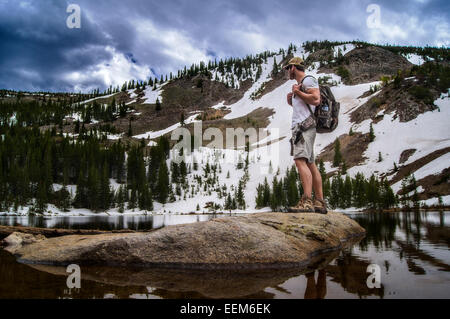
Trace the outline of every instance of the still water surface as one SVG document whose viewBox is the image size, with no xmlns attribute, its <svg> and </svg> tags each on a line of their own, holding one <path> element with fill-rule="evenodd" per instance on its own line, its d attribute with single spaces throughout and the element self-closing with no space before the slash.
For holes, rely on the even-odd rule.
<svg viewBox="0 0 450 319">
<path fill-rule="evenodd" d="M 67 274 L 63 267 L 33 266 L 17 263 L 12 255 L 0 249 L 0 298 L 279 298 L 450 298 L 450 212 L 403 212 L 399 213 L 357 213 L 348 215 L 367 230 L 367 237 L 342 251 L 319 257 L 314 266 L 307 269 L 297 269 L 238 271 L 209 270 L 209 271 L 141 269 L 110 267 L 82 267 L 81 289 L 68 289 L 66 285 Z M 222 215 L 167 215 L 151 216 L 140 216 L 50 217 L 14 217 L 0 216 L 0 224 L 63 228 L 138 229 L 158 228 L 173 224 L 203 221 Z M 370 273 L 366 273 L 368 264 L 378 264 L 381 270 L 381 288 L 368 289 L 366 281 Z"/>
</svg>

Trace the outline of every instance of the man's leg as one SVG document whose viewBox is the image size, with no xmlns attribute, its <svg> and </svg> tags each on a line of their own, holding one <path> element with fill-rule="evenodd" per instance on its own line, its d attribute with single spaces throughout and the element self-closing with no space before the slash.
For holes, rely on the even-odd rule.
<svg viewBox="0 0 450 319">
<path fill-rule="evenodd" d="M 312 177 L 312 183 L 315 195 L 315 198 L 318 199 L 323 200 L 323 191 L 322 178 L 320 173 L 317 167 L 314 162 L 312 163 L 307 163 L 308 168 L 311 173 Z"/>
<path fill-rule="evenodd" d="M 313 185 L 315 195 L 314 206 L 315 212 L 322 213 L 320 214 L 325 214 L 327 213 L 327 209 L 325 201 L 324 202 L 323 191 L 322 178 L 320 173 L 317 167 L 314 163 L 307 163 L 307 165 L 310 170 L 312 175 Z"/>
<path fill-rule="evenodd" d="M 317 297 L 317 290 L 315 282 L 315 271 L 305 274 L 305 276 L 307 279 L 307 283 L 304 296 L 304 299 L 316 299 Z"/>
<path fill-rule="evenodd" d="M 320 299 L 324 299 L 326 295 L 327 291 L 326 286 L 326 270 L 324 269 L 319 270 L 319 271 L 316 288 L 317 288 L 317 298 Z"/>
<path fill-rule="evenodd" d="M 313 197 L 312 196 L 312 191 L 313 177 L 311 171 L 306 162 L 306 159 L 302 158 L 295 159 L 295 161 L 297 167 L 305 196 L 309 198 Z"/>
</svg>

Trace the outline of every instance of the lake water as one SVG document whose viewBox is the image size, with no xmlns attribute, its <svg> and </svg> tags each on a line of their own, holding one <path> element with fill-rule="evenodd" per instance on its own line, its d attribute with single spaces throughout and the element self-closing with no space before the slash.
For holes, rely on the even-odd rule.
<svg viewBox="0 0 450 319">
<path fill-rule="evenodd" d="M 159 215 L 117 215 L 109 216 L 105 215 L 91 216 L 58 216 L 44 217 L 39 215 L 19 216 L 0 216 L 0 225 L 6 225 L 15 226 L 20 225 L 25 226 L 49 228 L 80 229 L 94 229 L 107 230 L 130 229 L 136 230 L 151 229 L 155 229 L 171 225 L 197 222 L 204 221 L 221 216 L 228 216 L 231 214 L 205 214 L 191 215 L 161 214 Z"/>
<path fill-rule="evenodd" d="M 318 257 L 313 266 L 307 269 L 298 269 L 235 271 L 212 270 L 204 271 L 141 269 L 109 267 L 81 267 L 81 289 L 68 289 L 66 284 L 67 274 L 64 267 L 33 266 L 17 263 L 12 255 L 0 249 L 0 298 L 279 298 L 450 298 L 450 212 L 403 212 L 399 213 L 363 213 L 347 214 L 367 230 L 367 237 L 341 251 Z M 148 215 L 139 216 L 50 217 L 14 217 L 0 216 L 0 224 L 63 228 L 138 229 L 158 228 L 174 224 L 203 221 L 222 215 Z M 381 288 L 368 288 L 366 281 L 370 274 L 366 272 L 370 264 L 377 264 L 381 271 Z"/>
</svg>

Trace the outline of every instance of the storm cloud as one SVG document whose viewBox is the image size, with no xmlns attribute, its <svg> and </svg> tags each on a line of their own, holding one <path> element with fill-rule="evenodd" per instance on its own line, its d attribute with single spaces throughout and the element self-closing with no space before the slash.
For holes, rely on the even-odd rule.
<svg viewBox="0 0 450 319">
<path fill-rule="evenodd" d="M 449 18 L 450 6 L 448 1 L 419 0 L 381 1 L 271 1 L 267 0 L 253 1 L 231 0 L 224 1 L 182 0 L 153 1 L 145 0 L 117 0 L 99 1 L 77 0 L 70 1 L 50 0 L 0 0 L 0 88 L 21 90 L 78 91 L 87 92 L 97 87 L 103 90 L 111 85 L 116 86 L 130 79 L 146 80 L 150 77 L 164 75 L 195 63 L 233 56 L 241 56 L 287 47 L 291 42 L 298 45 L 307 40 L 361 40 L 384 44 L 450 46 Z M 69 29 L 65 23 L 69 15 L 66 10 L 70 3 L 78 4 L 81 9 L 81 28 Z M 374 3 L 380 7 L 380 25 L 375 28 L 368 28 L 367 19 L 371 13 L 367 11 L 368 5 Z"/>
</svg>

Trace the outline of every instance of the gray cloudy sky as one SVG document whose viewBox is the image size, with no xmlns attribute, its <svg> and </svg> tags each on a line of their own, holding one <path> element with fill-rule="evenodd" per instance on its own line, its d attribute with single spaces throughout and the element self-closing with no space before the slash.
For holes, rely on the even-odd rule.
<svg viewBox="0 0 450 319">
<path fill-rule="evenodd" d="M 450 46 L 450 30 L 449 23 L 450 1 L 442 0 L 357 0 L 342 1 L 336 0 L 314 1 L 289 0 L 285 1 L 255 0 L 251 1 L 239 0 L 164 0 L 70 0 L 0 0 L 0 88 L 27 90 L 74 91 L 87 91 L 98 87 L 103 90 L 110 85 L 116 86 L 131 78 L 143 80 L 151 76 L 175 72 L 185 65 L 232 56 L 242 56 L 287 47 L 290 42 L 298 45 L 307 40 L 363 40 L 371 42 L 407 45 Z M 65 23 L 70 14 L 65 11 L 70 3 L 78 4 L 81 9 L 81 28 L 69 29 Z M 377 4 L 380 9 L 380 25 L 376 28 L 368 28 L 367 19 L 374 11 L 366 12 L 369 4 Z"/>
</svg>

